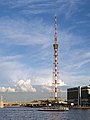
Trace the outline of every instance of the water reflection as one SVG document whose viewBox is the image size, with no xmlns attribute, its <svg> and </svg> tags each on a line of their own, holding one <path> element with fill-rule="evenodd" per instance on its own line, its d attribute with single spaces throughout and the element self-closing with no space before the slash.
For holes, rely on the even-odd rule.
<svg viewBox="0 0 90 120">
<path fill-rule="evenodd" d="M 18 108 L 6 108 L 0 109 L 0 120 L 90 120 L 90 110 L 78 110 L 70 109 L 69 111 L 65 112 L 61 112 L 45 111 L 39 111 L 35 108 L 20 107 Z"/>
</svg>

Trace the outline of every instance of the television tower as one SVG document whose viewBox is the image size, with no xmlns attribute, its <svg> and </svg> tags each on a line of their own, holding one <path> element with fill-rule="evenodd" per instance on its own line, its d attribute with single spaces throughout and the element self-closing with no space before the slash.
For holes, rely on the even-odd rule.
<svg viewBox="0 0 90 120">
<path fill-rule="evenodd" d="M 58 68 L 58 45 L 57 32 L 57 19 L 55 15 L 54 22 L 54 42 L 53 46 L 54 50 L 54 69 L 53 73 L 54 85 L 54 96 L 55 100 L 58 100 L 58 86 L 57 88 L 58 82 L 58 73 L 59 75 Z"/>
</svg>

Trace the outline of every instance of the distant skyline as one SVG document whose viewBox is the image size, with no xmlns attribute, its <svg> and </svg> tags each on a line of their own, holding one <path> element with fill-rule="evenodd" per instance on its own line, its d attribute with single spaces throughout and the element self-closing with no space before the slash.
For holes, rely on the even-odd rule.
<svg viewBox="0 0 90 120">
<path fill-rule="evenodd" d="M 53 81 L 53 59 L 54 50 L 53 52 L 54 32 L 54 16 L 57 15 L 57 29 L 58 33 L 59 51 L 59 77 L 60 85 L 73 86 L 90 85 L 90 0 L 55 0 L 57 1 L 51 0 L 0 0 L 0 92 L 38 92 L 34 85 L 42 85 L 46 90 L 50 90 L 49 86 L 51 86 Z"/>
</svg>

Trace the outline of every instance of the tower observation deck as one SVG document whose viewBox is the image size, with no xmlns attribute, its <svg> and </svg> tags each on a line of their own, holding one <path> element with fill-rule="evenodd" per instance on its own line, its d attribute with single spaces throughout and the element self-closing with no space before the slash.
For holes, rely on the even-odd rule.
<svg viewBox="0 0 90 120">
<path fill-rule="evenodd" d="M 59 75 L 58 68 L 58 45 L 57 32 L 57 19 L 55 15 L 54 22 L 54 42 L 53 46 L 54 50 L 54 68 L 53 73 L 54 87 L 54 96 L 55 100 L 58 100 L 58 86 L 57 88 L 58 84 L 58 73 Z"/>
</svg>

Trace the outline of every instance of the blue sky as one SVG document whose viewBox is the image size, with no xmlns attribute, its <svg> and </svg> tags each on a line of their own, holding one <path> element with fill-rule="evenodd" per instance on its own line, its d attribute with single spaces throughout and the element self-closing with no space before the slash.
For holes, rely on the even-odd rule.
<svg viewBox="0 0 90 120">
<path fill-rule="evenodd" d="M 49 84 L 50 86 L 52 82 L 53 60 L 53 53 L 54 31 L 54 15 L 57 15 L 58 43 L 59 41 L 59 70 L 60 76 L 59 74 L 60 85 L 76 86 L 83 85 L 90 85 L 90 0 L 53 0 L 0 0 L 0 91 L 5 91 L 3 92 L 9 91 L 13 92 L 18 91 L 26 91 L 37 92 L 33 85 L 42 85 L 47 88 Z"/>
</svg>

